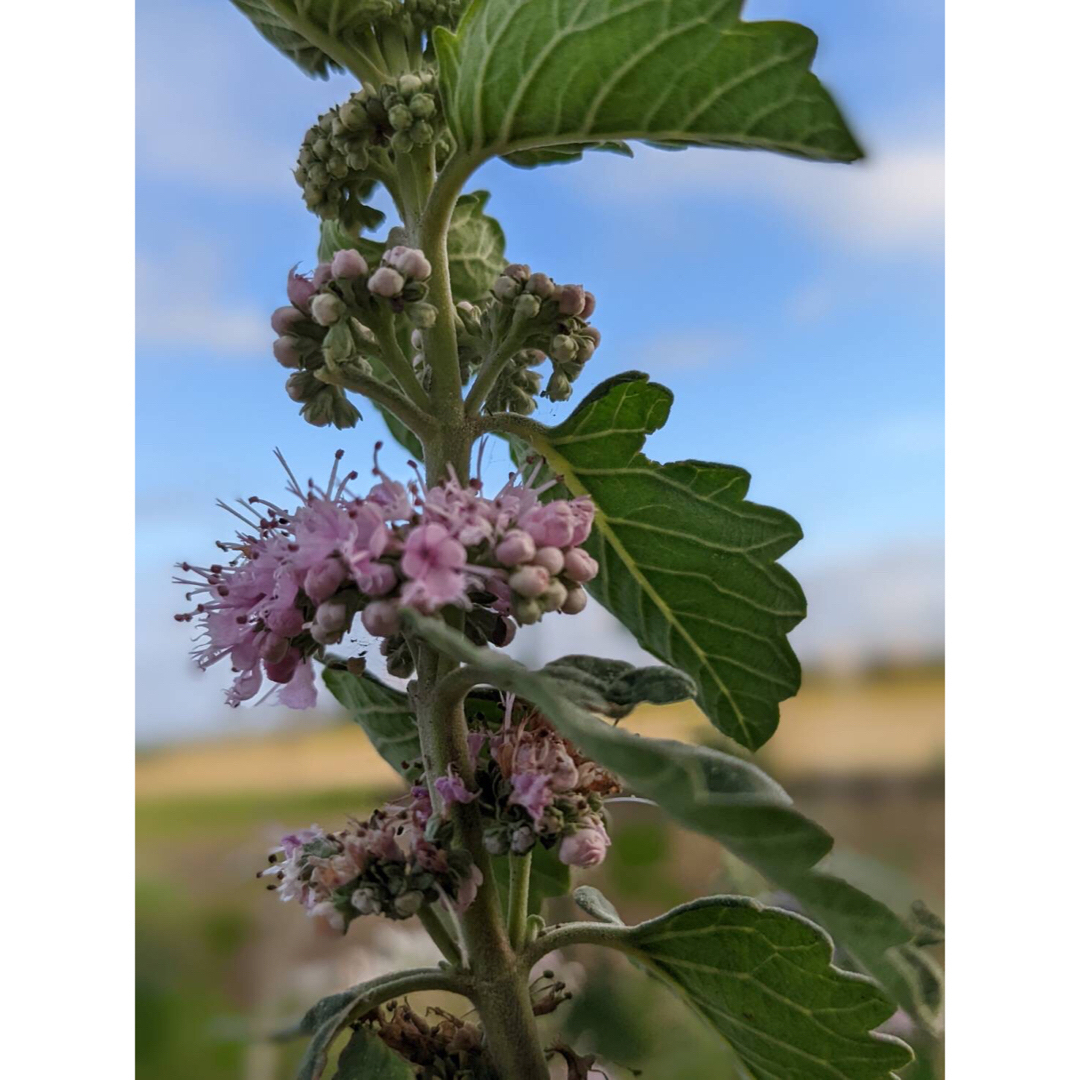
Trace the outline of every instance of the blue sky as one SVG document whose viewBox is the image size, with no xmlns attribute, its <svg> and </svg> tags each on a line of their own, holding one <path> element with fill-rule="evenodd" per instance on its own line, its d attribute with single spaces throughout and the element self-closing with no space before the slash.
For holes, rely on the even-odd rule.
<svg viewBox="0 0 1080 1080">
<path fill-rule="evenodd" d="M 642 367 L 676 393 L 671 419 L 646 448 L 656 459 L 706 458 L 739 464 L 752 472 L 751 498 L 789 510 L 802 523 L 807 538 L 784 560 L 806 585 L 812 615 L 796 633 L 796 646 L 809 661 L 863 651 L 920 651 L 940 642 L 943 511 L 943 15 L 939 1 L 749 0 L 747 18 L 787 18 L 810 25 L 822 39 L 815 70 L 839 99 L 870 156 L 857 166 L 830 166 L 733 151 L 639 152 L 633 162 L 597 154 L 578 164 L 524 172 L 492 162 L 469 185 L 493 192 L 488 207 L 506 228 L 509 257 L 594 290 L 603 343 L 578 384 L 579 393 L 618 371 Z M 237 717 L 219 704 L 226 671 L 195 676 L 186 665 L 187 630 L 168 618 L 181 599 L 168 583 L 172 561 L 203 556 L 228 525 L 214 498 L 280 490 L 272 448 L 280 445 L 299 475 L 322 475 L 339 445 L 362 467 L 382 429 L 374 418 L 349 433 L 313 429 L 298 419 L 270 350 L 269 312 L 284 301 L 284 275 L 292 263 L 313 264 L 317 228 L 289 174 L 301 137 L 318 113 L 349 96 L 351 80 L 311 81 L 262 40 L 226 0 L 139 0 L 137 20 L 137 303 L 138 723 L 145 741 L 277 723 L 281 710 Z M 628 650 L 596 613 L 547 633 L 538 651 L 571 652 L 577 637 L 606 632 L 615 652 Z M 536 417 L 555 420 L 564 409 L 544 405 Z"/>
</svg>

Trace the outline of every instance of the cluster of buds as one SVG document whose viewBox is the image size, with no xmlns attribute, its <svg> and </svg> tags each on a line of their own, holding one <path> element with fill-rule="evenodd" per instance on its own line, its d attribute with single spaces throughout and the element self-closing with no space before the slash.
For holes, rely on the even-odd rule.
<svg viewBox="0 0 1080 1080">
<path fill-rule="evenodd" d="M 382 639 L 391 674 L 408 677 L 413 659 L 400 632 L 403 606 L 432 615 L 448 604 L 466 610 L 470 636 L 507 645 L 517 624 L 535 623 L 547 612 L 579 613 L 586 604 L 583 583 L 597 575 L 597 564 L 581 546 L 591 529 L 595 509 L 589 499 L 539 501 L 555 480 L 536 486 L 540 463 L 526 480 L 515 474 L 493 498 L 483 497 L 479 480 L 462 485 L 454 476 L 428 489 L 417 479 L 406 486 L 389 478 L 375 465 L 376 484 L 365 497 L 349 490 L 357 472 L 338 478 L 339 451 L 326 487 L 303 491 L 287 466 L 290 494 L 301 502 L 292 512 L 254 496 L 228 508 L 248 526 L 233 542 L 218 545 L 233 556 L 228 564 L 179 565 L 189 577 L 176 582 L 194 587 L 187 599 L 200 598 L 195 609 L 176 616 L 179 621 L 200 620 L 205 641 L 194 650 L 197 662 L 205 668 L 227 657 L 237 676 L 226 698 L 233 705 L 254 697 L 265 679 L 280 686 L 279 699 L 291 708 L 310 708 L 315 702 L 312 660 L 322 660 L 324 647 L 340 642 L 358 614 L 366 633 Z"/>
<path fill-rule="evenodd" d="M 544 273 L 535 273 L 525 264 L 508 264 L 494 281 L 489 300 L 480 304 L 459 303 L 455 312 L 463 379 L 468 378 L 493 350 L 508 343 L 516 350 L 487 396 L 485 406 L 488 412 L 511 411 L 527 415 L 535 409 L 537 393 L 554 401 L 565 401 L 571 396 L 573 384 L 600 343 L 600 332 L 587 322 L 597 307 L 594 295 L 579 285 L 559 285 Z M 552 373 L 541 392 L 542 378 L 534 369 L 547 358 L 551 361 Z"/>
<path fill-rule="evenodd" d="M 437 26 L 444 26 L 450 29 L 455 29 L 465 5 L 464 0 L 403 0 L 403 8 L 406 15 L 416 28 L 426 32 Z"/>
<path fill-rule="evenodd" d="M 388 805 L 376 811 L 365 821 L 351 820 L 345 829 L 329 834 L 317 826 L 284 837 L 258 877 L 271 879 L 269 886 L 283 901 L 298 900 L 309 915 L 323 918 L 343 933 L 357 916 L 375 914 L 398 920 L 412 917 L 426 904 L 442 902 L 460 913 L 474 900 L 483 877 L 464 848 L 450 846 L 450 826 L 440 819 L 433 819 L 426 788 L 415 789 L 408 806 Z"/>
<path fill-rule="evenodd" d="M 437 160 L 440 164 L 449 150 L 449 138 L 441 118 L 435 72 L 429 69 L 404 74 L 376 89 L 364 87 L 340 105 L 330 108 L 305 134 L 294 175 L 309 209 L 324 219 L 336 219 L 348 228 L 376 226 L 383 216 L 365 203 L 375 185 L 370 168 L 373 163 L 385 170 L 391 165 L 389 153 L 403 153 L 435 143 Z"/>
<path fill-rule="evenodd" d="M 423 1080 L 465 1080 L 491 1076 L 490 1068 L 485 1062 L 482 1030 L 478 1024 L 460 1018 L 438 1007 L 428 1007 L 422 1017 L 405 1001 L 395 1001 L 377 1010 L 368 1020 L 372 1030 L 384 1043 L 412 1065 Z"/>
<path fill-rule="evenodd" d="M 489 853 L 525 855 L 538 843 L 557 851 L 558 859 L 569 866 L 594 867 L 604 860 L 610 841 L 604 824 L 603 799 L 620 791 L 618 781 L 597 764 L 585 758 L 534 709 L 508 699 L 503 724 L 496 732 L 483 730 L 470 737 L 476 760 L 476 772 L 481 811 L 487 822 L 483 841 Z"/>
<path fill-rule="evenodd" d="M 273 344 L 274 356 L 282 366 L 296 371 L 286 382 L 286 393 L 302 406 L 301 415 L 316 427 L 331 424 L 339 428 L 352 427 L 360 416 L 334 381 L 358 374 L 369 375 L 372 371 L 366 356 L 379 356 L 378 342 L 368 323 L 382 317 L 381 307 L 396 315 L 403 312 L 414 326 L 431 326 L 437 310 L 424 300 L 432 267 L 422 251 L 398 245 L 383 252 L 380 266 L 372 270 L 362 255 L 354 249 L 340 249 L 329 263 L 321 263 L 310 277 L 290 271 L 286 285 L 290 304 L 276 309 L 271 318 L 271 326 L 279 336 Z"/>
</svg>

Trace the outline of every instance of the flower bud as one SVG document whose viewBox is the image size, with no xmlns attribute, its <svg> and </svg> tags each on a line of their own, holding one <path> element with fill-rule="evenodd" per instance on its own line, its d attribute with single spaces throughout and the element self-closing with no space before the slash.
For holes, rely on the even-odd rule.
<svg viewBox="0 0 1080 1080">
<path fill-rule="evenodd" d="M 499 562 L 506 566 L 516 566 L 523 563 L 531 562 L 536 552 L 535 541 L 523 530 L 516 529 L 508 531 L 503 539 L 496 548 L 495 555 Z"/>
<path fill-rule="evenodd" d="M 598 563 L 589 553 L 580 548 L 573 548 L 564 554 L 564 574 L 573 582 L 582 583 L 592 580 L 598 574 Z"/>
<path fill-rule="evenodd" d="M 510 576 L 509 583 L 512 590 L 519 595 L 528 599 L 539 597 L 547 588 L 550 583 L 550 576 L 547 570 L 541 566 L 530 565 L 522 567 Z"/>
<path fill-rule="evenodd" d="M 536 273 L 531 275 L 526 283 L 526 291 L 538 297 L 542 300 L 548 299 L 552 297 L 554 293 L 555 287 L 554 283 L 548 275 L 541 273 Z"/>
<path fill-rule="evenodd" d="M 610 841 L 603 829 L 585 827 L 563 838 L 558 854 L 560 861 L 567 865 L 587 868 L 595 866 L 603 861 Z"/>
<path fill-rule="evenodd" d="M 315 621 L 310 627 L 309 630 L 310 635 L 315 642 L 320 645 L 331 645 L 339 643 L 343 636 L 343 630 L 334 631 L 325 628 Z"/>
<path fill-rule="evenodd" d="M 493 856 L 498 856 L 505 855 L 509 849 L 509 839 L 502 830 L 490 829 L 483 834 L 483 846 L 488 853 Z"/>
<path fill-rule="evenodd" d="M 566 601 L 568 593 L 566 586 L 556 579 L 552 581 L 540 598 L 541 603 L 545 612 L 552 612 L 560 610 Z"/>
<path fill-rule="evenodd" d="M 288 378 L 285 385 L 287 395 L 295 402 L 306 402 L 317 392 L 322 389 L 322 384 L 308 372 L 297 372 Z"/>
<path fill-rule="evenodd" d="M 316 611 L 315 621 L 320 627 L 329 632 L 341 632 L 348 628 L 348 606 L 341 601 L 327 600 L 320 604 Z"/>
<path fill-rule="evenodd" d="M 559 299 L 559 310 L 562 315 L 580 315 L 585 306 L 585 291 L 580 285 L 563 285 Z"/>
<path fill-rule="evenodd" d="M 554 360 L 562 362 L 573 361 L 577 354 L 577 345 L 573 338 L 564 334 L 559 334 L 554 336 L 551 343 L 550 354 Z"/>
<path fill-rule="evenodd" d="M 414 141 L 410 132 L 406 131 L 395 131 L 390 141 L 391 148 L 398 153 L 408 153 L 413 149 Z"/>
<path fill-rule="evenodd" d="M 523 855 L 531 851 L 536 841 L 536 835 L 531 827 L 522 825 L 513 832 L 510 842 L 510 848 L 513 853 L 519 855 Z"/>
<path fill-rule="evenodd" d="M 365 571 L 357 573 L 357 582 L 363 592 L 370 596 L 376 597 L 385 595 L 393 589 L 397 583 L 397 576 L 392 566 L 382 563 L 373 563 Z"/>
<path fill-rule="evenodd" d="M 534 319 L 540 313 L 541 305 L 540 300 L 534 295 L 527 293 L 523 293 L 517 297 L 514 304 L 515 314 L 520 317 L 526 319 Z"/>
<path fill-rule="evenodd" d="M 368 264 L 358 251 L 351 249 L 341 249 L 335 253 L 331 262 L 331 273 L 335 279 L 350 279 L 365 276 L 368 272 Z"/>
<path fill-rule="evenodd" d="M 531 561 L 535 565 L 542 566 L 553 576 L 562 572 L 564 564 L 564 557 L 562 552 L 559 548 L 552 546 L 546 546 L 539 549 Z"/>
<path fill-rule="evenodd" d="M 384 263 L 397 270 L 403 275 L 421 280 L 427 279 L 432 271 L 430 263 L 421 250 L 398 245 L 385 253 L 383 257 Z"/>
<path fill-rule="evenodd" d="M 291 680 L 301 659 L 300 650 L 292 646 L 282 659 L 274 663 L 264 662 L 264 670 L 267 678 L 271 681 L 282 684 L 287 683 Z"/>
<path fill-rule="evenodd" d="M 580 319 L 589 319 L 594 312 L 596 307 L 596 298 L 590 291 L 584 290 L 584 306 L 582 310 L 579 314 Z"/>
<path fill-rule="evenodd" d="M 272 314 L 270 322 L 273 330 L 280 335 L 286 335 L 297 323 L 305 321 L 305 317 L 303 313 L 291 305 L 278 307 Z"/>
<path fill-rule="evenodd" d="M 403 96 L 410 97 L 422 89 L 423 84 L 420 78 L 414 73 L 407 73 L 398 77 L 398 89 Z"/>
<path fill-rule="evenodd" d="M 339 321 L 329 329 L 323 340 L 322 352 L 328 363 L 334 364 L 347 360 L 356 354 L 356 344 L 348 326 L 344 321 Z"/>
<path fill-rule="evenodd" d="M 436 111 L 436 103 L 434 97 L 429 94 L 417 94 L 410 100 L 409 105 L 410 110 L 415 118 L 422 120 L 426 120 L 432 117 Z"/>
<path fill-rule="evenodd" d="M 417 302 L 408 306 L 406 313 L 413 326 L 422 329 L 427 329 L 434 326 L 438 315 L 438 309 L 429 303 Z"/>
<path fill-rule="evenodd" d="M 529 279 L 531 271 L 529 267 L 524 264 L 509 264 L 503 269 L 502 274 L 510 278 L 519 284 L 523 284 Z"/>
<path fill-rule="evenodd" d="M 381 909 L 376 892 L 368 887 L 361 887 L 354 891 L 350 899 L 352 906 L 362 915 L 375 914 Z"/>
<path fill-rule="evenodd" d="M 500 300 L 510 300 L 517 296 L 520 291 L 520 287 L 518 283 L 511 278 L 505 275 L 500 275 L 495 281 L 492 287 L 493 294 Z"/>
<path fill-rule="evenodd" d="M 387 637 L 397 632 L 400 626 L 400 619 L 398 606 L 394 601 L 376 600 L 367 604 L 361 612 L 361 621 L 366 630 L 374 636 Z"/>
<path fill-rule="evenodd" d="M 588 599 L 588 595 L 584 589 L 579 585 L 573 585 L 567 589 L 567 596 L 560 609 L 563 614 L 572 615 L 579 614 L 587 605 Z"/>
<path fill-rule="evenodd" d="M 301 358 L 297 348 L 298 339 L 291 335 L 278 337 L 273 344 L 273 353 L 276 359 L 284 368 L 300 368 Z"/>
<path fill-rule="evenodd" d="M 391 126 L 397 131 L 404 131 L 411 127 L 413 122 L 413 114 L 407 105 L 402 104 L 398 104 L 391 107 L 388 111 L 388 118 Z"/>
<path fill-rule="evenodd" d="M 287 293 L 290 304 L 304 312 L 309 311 L 310 300 L 316 290 L 311 279 L 296 273 L 295 266 L 289 271 L 287 279 Z"/>
<path fill-rule="evenodd" d="M 518 623 L 522 625 L 533 625 L 541 620 L 543 613 L 543 607 L 538 600 L 524 598 L 520 596 L 515 596 L 512 602 L 512 612 Z"/>
<path fill-rule="evenodd" d="M 397 897 L 394 901 L 395 913 L 402 918 L 407 918 L 416 914 L 423 905 L 424 901 L 423 893 L 418 890 L 410 890 Z"/>
<path fill-rule="evenodd" d="M 553 371 L 545 390 L 546 395 L 552 402 L 560 402 L 568 400 L 572 394 L 572 388 L 570 380 L 563 371 Z"/>
<path fill-rule="evenodd" d="M 331 293 L 321 293 L 312 299 L 311 304 L 312 317 L 320 326 L 329 327 L 339 320 L 345 311 L 345 305 L 339 297 Z"/>
<path fill-rule="evenodd" d="M 317 605 L 330 598 L 337 590 L 346 577 L 346 569 L 340 560 L 335 558 L 328 558 L 312 566 L 306 573 L 303 584 L 304 591 L 313 602 Z"/>
<path fill-rule="evenodd" d="M 379 267 L 368 280 L 368 290 L 375 295 L 390 298 L 399 295 L 405 283 L 402 275 L 395 270 L 388 267 Z"/>
</svg>

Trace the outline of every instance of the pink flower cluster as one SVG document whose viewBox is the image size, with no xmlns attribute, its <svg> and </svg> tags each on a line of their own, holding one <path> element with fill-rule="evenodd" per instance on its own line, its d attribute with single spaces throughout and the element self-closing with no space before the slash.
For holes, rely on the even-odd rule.
<svg viewBox="0 0 1080 1080">
<path fill-rule="evenodd" d="M 403 605 L 431 615 L 445 605 L 485 610 L 498 625 L 488 636 L 497 644 L 506 644 L 513 635 L 513 619 L 522 624 L 537 622 L 545 612 L 579 613 L 586 604 L 583 584 L 597 574 L 597 563 L 580 546 L 589 534 L 595 510 L 587 498 L 540 503 L 540 496 L 551 484 L 533 486 L 539 465 L 528 480 L 513 476 L 493 499 L 482 497 L 478 480 L 462 485 L 455 476 L 429 489 L 417 480 L 403 486 L 374 467 L 379 482 L 363 497 L 349 490 L 357 472 L 338 478 L 339 451 L 326 487 L 303 490 L 278 453 L 289 479 L 288 490 L 301 504 L 291 511 L 261 499 L 240 500 L 238 510 L 221 503 L 247 526 L 234 541 L 217 545 L 232 556 L 231 561 L 207 566 L 179 565 L 191 577 L 174 579 L 193 588 L 187 599 L 199 599 L 194 610 L 175 616 L 180 621 L 200 620 L 203 640 L 194 653 L 203 669 L 226 658 L 237 675 L 226 699 L 234 706 L 257 695 L 265 679 L 280 687 L 280 701 L 293 708 L 310 708 L 316 700 L 312 662 L 350 630 L 357 612 L 367 633 L 384 638 L 397 633 Z"/>
<path fill-rule="evenodd" d="M 492 854 L 525 854 L 538 842 L 549 848 L 558 847 L 559 860 L 571 866 L 592 867 L 603 861 L 610 843 L 603 818 L 603 798 L 619 791 L 618 781 L 595 763 L 584 758 L 534 710 L 519 708 L 514 719 L 514 701 L 508 701 L 506 719 L 500 730 L 485 737 L 486 751 L 476 745 L 478 782 L 482 795 L 481 810 L 490 821 L 485 831 L 485 845 Z"/>
<path fill-rule="evenodd" d="M 364 914 L 380 914 L 392 919 L 404 919 L 416 914 L 423 905 L 441 901 L 459 913 L 471 904 L 483 879 L 465 849 L 449 847 L 450 826 L 424 831 L 432 814 L 426 788 L 414 789 L 409 806 L 389 805 L 374 812 L 367 821 L 351 821 L 348 828 L 329 834 L 316 826 L 282 838 L 280 849 L 270 856 L 270 865 L 256 876 L 274 879 L 270 886 L 283 901 L 298 900 L 310 915 L 324 918 L 335 928 L 344 932 L 353 919 Z"/>
</svg>

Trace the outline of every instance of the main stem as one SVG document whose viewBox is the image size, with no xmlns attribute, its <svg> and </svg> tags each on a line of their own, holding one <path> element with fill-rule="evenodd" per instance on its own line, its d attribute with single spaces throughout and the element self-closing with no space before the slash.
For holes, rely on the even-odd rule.
<svg viewBox="0 0 1080 1080">
<path fill-rule="evenodd" d="M 532 1009 L 527 970 L 511 943 L 502 915 L 490 860 L 483 844 L 483 824 L 476 805 L 456 804 L 450 809 L 458 844 L 468 850 L 484 878 L 476 897 L 461 917 L 464 950 L 472 981 L 473 999 L 479 1013 L 493 1065 L 503 1080 L 548 1080 L 549 1074 Z M 432 370 L 431 399 L 437 426 L 423 441 L 428 484 L 441 482 L 451 466 L 463 482 L 468 479 L 475 427 L 464 413 L 446 243 L 447 228 L 460 186 L 443 174 L 434 186 L 413 238 L 432 264 L 428 298 L 438 310 L 437 323 L 425 333 L 425 354 Z M 415 642 L 417 668 L 415 702 L 424 764 L 430 780 L 451 768 L 469 784 L 474 778 L 468 751 L 466 720 L 461 702 L 440 701 L 436 691 L 439 680 L 459 666 L 425 643 Z"/>
</svg>

